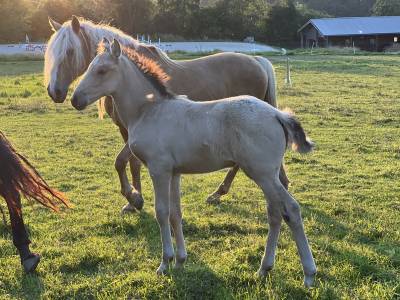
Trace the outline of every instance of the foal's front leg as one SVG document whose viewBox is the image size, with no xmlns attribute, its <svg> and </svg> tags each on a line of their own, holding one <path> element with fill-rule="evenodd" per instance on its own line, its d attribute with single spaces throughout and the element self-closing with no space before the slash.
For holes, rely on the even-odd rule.
<svg viewBox="0 0 400 300">
<path fill-rule="evenodd" d="M 115 167 L 117 171 L 119 178 L 121 186 L 121 194 L 128 200 L 129 204 L 125 205 L 123 209 L 122 208 L 122 213 L 133 211 L 136 209 L 141 210 L 143 207 L 144 201 L 139 191 L 135 190 L 130 184 L 126 173 L 126 169 L 127 163 L 135 156 L 131 152 L 127 143 L 118 155 L 115 162 Z"/>
<path fill-rule="evenodd" d="M 170 191 L 171 179 L 172 177 L 170 173 L 162 172 L 161 173 L 153 170 L 149 167 L 149 171 L 151 176 L 154 188 L 155 194 L 155 204 L 156 216 L 160 229 L 162 244 L 162 258 L 161 263 L 157 270 L 158 275 L 164 274 L 168 267 L 174 256 L 174 251 L 172 242 L 170 224 L 169 220 L 170 212 Z"/>
<path fill-rule="evenodd" d="M 180 198 L 180 175 L 176 174 L 172 178 L 170 188 L 170 214 L 169 219 L 174 233 L 176 244 L 176 253 L 175 268 L 179 268 L 183 266 L 187 258 L 187 254 L 186 250 L 182 226 L 182 216 Z"/>
</svg>

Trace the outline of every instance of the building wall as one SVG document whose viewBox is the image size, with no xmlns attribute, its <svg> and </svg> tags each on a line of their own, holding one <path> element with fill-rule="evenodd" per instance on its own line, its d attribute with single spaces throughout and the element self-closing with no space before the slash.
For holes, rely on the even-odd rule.
<svg viewBox="0 0 400 300">
<path fill-rule="evenodd" d="M 302 38 L 301 44 L 303 48 L 311 48 L 313 45 L 314 43 L 314 46 L 319 46 L 318 43 L 319 33 L 311 24 L 302 30 L 301 35 L 301 40 Z"/>
<path fill-rule="evenodd" d="M 389 47 L 393 46 L 395 44 L 394 39 L 396 36 L 398 40 L 396 44 L 400 45 L 400 31 L 398 34 L 382 35 L 349 36 L 331 37 L 325 37 L 321 36 L 316 28 L 310 24 L 300 32 L 300 45 L 302 48 L 321 47 L 352 47 L 354 42 L 355 48 L 360 48 L 361 50 L 374 51 L 382 51 Z"/>
<path fill-rule="evenodd" d="M 400 42 L 400 33 L 397 35 L 376 35 L 354 36 L 333 37 L 329 37 L 329 46 L 344 47 L 353 47 L 353 43 L 356 48 L 368 51 L 383 51 L 387 48 L 393 46 L 395 37 L 398 37 L 398 41 Z"/>
</svg>

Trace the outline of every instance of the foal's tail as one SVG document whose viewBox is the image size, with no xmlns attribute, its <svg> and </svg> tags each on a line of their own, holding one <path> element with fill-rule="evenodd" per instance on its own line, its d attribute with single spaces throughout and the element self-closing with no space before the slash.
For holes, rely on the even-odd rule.
<svg viewBox="0 0 400 300">
<path fill-rule="evenodd" d="M 307 137 L 299 121 L 295 117 L 293 113 L 287 110 L 285 111 L 280 111 L 276 116 L 278 120 L 282 126 L 284 130 L 287 143 L 287 145 L 291 145 L 293 151 L 301 153 L 307 153 L 312 151 L 314 147 L 314 143 Z"/>
<path fill-rule="evenodd" d="M 60 202 L 69 208 L 69 203 L 65 196 L 60 192 L 51 188 L 24 156 L 18 153 L 0 130 L 0 195 L 13 198 L 16 191 L 24 195 L 26 198 L 35 200 L 44 206 L 55 211 L 59 210 L 57 202 Z"/>
</svg>

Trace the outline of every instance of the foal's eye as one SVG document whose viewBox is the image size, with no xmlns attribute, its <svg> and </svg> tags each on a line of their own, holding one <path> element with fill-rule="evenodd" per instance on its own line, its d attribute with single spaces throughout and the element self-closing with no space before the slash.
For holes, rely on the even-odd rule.
<svg viewBox="0 0 400 300">
<path fill-rule="evenodd" d="M 98 75 L 104 75 L 106 72 L 106 70 L 104 69 L 99 69 L 97 72 Z"/>
</svg>

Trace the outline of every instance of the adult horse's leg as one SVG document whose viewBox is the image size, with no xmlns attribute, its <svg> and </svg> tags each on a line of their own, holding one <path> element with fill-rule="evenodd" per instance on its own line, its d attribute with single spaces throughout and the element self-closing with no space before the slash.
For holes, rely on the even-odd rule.
<svg viewBox="0 0 400 300">
<path fill-rule="evenodd" d="M 122 211 L 124 213 L 135 209 L 142 210 L 144 202 L 141 194 L 130 185 L 126 172 L 126 166 L 128 162 L 132 160 L 132 154 L 127 143 L 118 155 L 115 161 L 115 167 L 118 173 L 120 181 L 121 187 L 121 192 L 124 197 L 128 200 L 129 204 L 125 205 Z"/>
<path fill-rule="evenodd" d="M 279 179 L 282 184 L 286 190 L 288 190 L 289 184 L 290 182 L 286 174 L 285 168 L 283 163 L 282 162 L 280 169 L 279 175 Z"/>
<path fill-rule="evenodd" d="M 13 243 L 18 250 L 22 265 L 24 269 L 27 273 L 31 272 L 35 270 L 40 261 L 40 256 L 37 254 L 31 252 L 29 248 L 30 241 L 23 221 L 22 214 L 22 210 L 21 205 L 20 196 L 18 192 L 14 190 L 12 194 L 2 195 L 5 199 L 7 204 L 10 216 L 11 221 L 11 225 L 13 237 Z"/>
<path fill-rule="evenodd" d="M 116 168 L 118 164 L 121 169 L 122 167 L 121 172 L 124 172 L 126 177 L 126 165 L 128 161 L 129 161 L 132 178 L 132 182 L 133 188 L 131 193 L 129 193 L 129 198 L 124 194 L 125 197 L 127 197 L 128 203 L 122 209 L 122 213 L 134 212 L 135 208 L 140 210 L 143 206 L 144 201 L 141 192 L 141 181 L 140 176 L 141 162 L 135 156 L 131 154 L 128 157 L 128 154 L 124 155 L 120 153 L 117 157 L 115 164 Z M 122 137 L 126 145 L 128 139 L 128 132 L 122 125 L 119 120 L 114 107 L 112 97 L 107 96 L 104 103 L 104 107 L 107 113 L 118 127 L 120 131 Z M 118 173 L 121 179 L 121 175 L 119 169 L 117 169 Z M 140 205 L 138 204 L 143 203 Z M 135 203 L 135 205 L 132 204 Z"/>
<path fill-rule="evenodd" d="M 219 204 L 220 202 L 220 197 L 226 195 L 229 191 L 233 181 L 240 167 L 236 166 L 231 169 L 228 172 L 225 178 L 216 191 L 213 192 L 207 199 L 207 203 L 212 204 Z M 287 177 L 284 167 L 283 163 L 280 169 L 279 178 L 282 184 L 285 188 L 287 191 L 288 189 L 289 183 L 290 183 Z"/>
<path fill-rule="evenodd" d="M 239 166 L 235 166 L 229 170 L 225 178 L 216 191 L 213 192 L 207 199 L 207 203 L 212 204 L 218 204 L 220 201 L 220 197 L 227 194 L 237 173 L 239 169 Z"/>
</svg>

